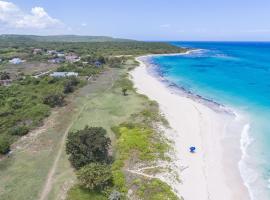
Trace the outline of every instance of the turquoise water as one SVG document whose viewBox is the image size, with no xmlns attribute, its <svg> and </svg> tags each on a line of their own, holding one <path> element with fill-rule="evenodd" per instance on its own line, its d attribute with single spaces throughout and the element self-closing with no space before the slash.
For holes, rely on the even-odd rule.
<svg viewBox="0 0 270 200">
<path fill-rule="evenodd" d="M 240 42 L 242 43 L 232 42 L 172 42 L 172 44 L 179 46 L 200 49 L 187 55 L 165 56 L 153 57 L 152 62 L 156 65 L 158 70 L 164 78 L 194 93 L 215 101 L 229 107 L 234 108 L 248 117 L 250 130 L 249 128 L 247 135 L 242 133 L 242 140 L 245 144 L 243 151 L 243 159 L 240 168 L 243 178 L 249 189 L 252 199 L 261 200 L 270 199 L 270 103 L 270 43 Z"/>
</svg>

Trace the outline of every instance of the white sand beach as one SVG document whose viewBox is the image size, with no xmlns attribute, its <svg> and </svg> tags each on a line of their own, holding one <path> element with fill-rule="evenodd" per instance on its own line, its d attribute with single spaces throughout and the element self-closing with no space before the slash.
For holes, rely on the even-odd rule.
<svg viewBox="0 0 270 200">
<path fill-rule="evenodd" d="M 235 117 L 222 112 L 216 112 L 209 107 L 190 98 L 182 96 L 170 89 L 156 77 L 147 71 L 147 63 L 142 61 L 146 57 L 140 57 L 136 60 L 140 62 L 140 66 L 131 72 L 132 79 L 139 93 L 144 94 L 159 103 L 161 111 L 167 119 L 174 133 L 170 139 L 174 141 L 175 155 L 175 160 L 173 161 L 179 168 L 178 172 L 181 183 L 177 184 L 173 184 L 168 180 L 168 184 L 179 194 L 186 200 L 249 200 L 248 190 L 244 185 L 239 172 L 238 165 L 241 156 L 240 145 L 240 134 L 241 130 L 234 129 L 235 120 Z M 193 154 L 189 152 L 189 146 L 195 146 L 198 150 Z"/>
</svg>

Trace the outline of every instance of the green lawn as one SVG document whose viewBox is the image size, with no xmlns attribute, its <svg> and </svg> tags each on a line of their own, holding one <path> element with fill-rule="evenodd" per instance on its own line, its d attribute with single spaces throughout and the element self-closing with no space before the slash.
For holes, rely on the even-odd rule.
<svg viewBox="0 0 270 200">
<path fill-rule="evenodd" d="M 107 198 L 101 194 L 91 191 L 91 192 L 88 190 L 81 188 L 77 186 L 73 187 L 70 191 L 69 189 L 68 196 L 67 200 L 107 200 Z"/>
</svg>

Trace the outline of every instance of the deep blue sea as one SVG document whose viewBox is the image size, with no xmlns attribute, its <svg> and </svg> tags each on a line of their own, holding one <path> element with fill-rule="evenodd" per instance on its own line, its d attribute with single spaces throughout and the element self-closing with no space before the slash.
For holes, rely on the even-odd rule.
<svg viewBox="0 0 270 200">
<path fill-rule="evenodd" d="M 152 57 L 152 62 L 157 66 L 164 78 L 194 93 L 215 101 L 229 107 L 234 108 L 247 116 L 249 125 L 248 132 L 242 134 L 242 147 L 243 156 L 242 165 L 240 168 L 242 177 L 248 186 L 253 199 L 258 200 L 270 199 L 270 43 L 256 42 L 171 42 L 171 44 L 183 47 L 200 49 L 186 55 Z"/>
</svg>

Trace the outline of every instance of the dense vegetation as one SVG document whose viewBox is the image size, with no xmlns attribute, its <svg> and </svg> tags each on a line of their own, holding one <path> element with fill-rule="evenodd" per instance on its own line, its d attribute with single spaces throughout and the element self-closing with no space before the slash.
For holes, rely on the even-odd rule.
<svg viewBox="0 0 270 200">
<path fill-rule="evenodd" d="M 46 77 L 39 79 L 33 78 L 28 76 L 23 79 L 15 81 L 12 85 L 8 87 L 0 86 L 0 153 L 7 153 L 9 150 L 9 145 L 19 136 L 25 135 L 30 130 L 41 124 L 43 119 L 49 115 L 52 107 L 58 106 L 62 106 L 64 103 L 64 89 L 67 84 L 74 88 L 78 87 L 79 80 L 74 80 L 74 78 L 67 78 L 61 79 Z"/>
</svg>

